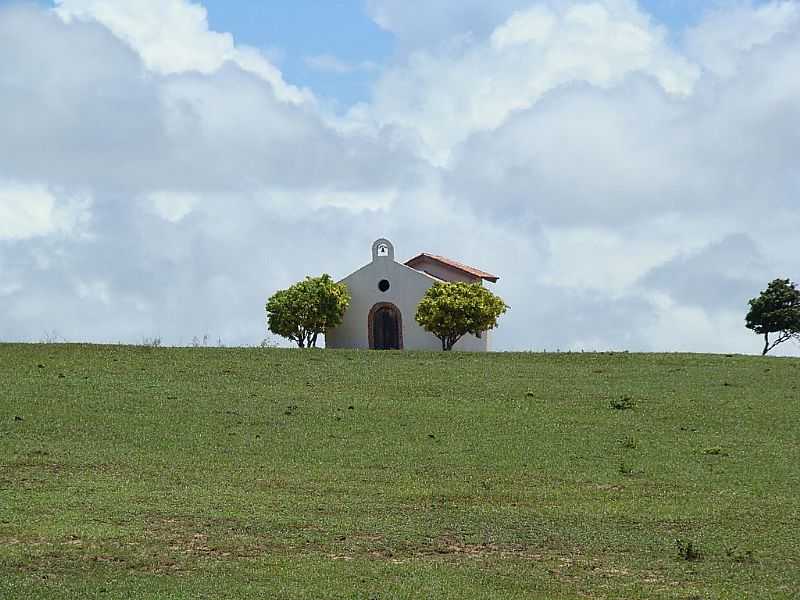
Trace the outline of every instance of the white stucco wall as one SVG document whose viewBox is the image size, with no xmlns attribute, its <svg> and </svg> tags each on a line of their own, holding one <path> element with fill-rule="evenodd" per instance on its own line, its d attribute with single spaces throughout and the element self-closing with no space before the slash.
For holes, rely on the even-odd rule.
<svg viewBox="0 0 800 600">
<path fill-rule="evenodd" d="M 425 293 L 438 279 L 394 261 L 394 249 L 387 240 L 378 240 L 373 246 L 373 261 L 341 281 L 348 286 L 352 300 L 341 325 L 326 334 L 326 348 L 337 348 L 369 349 L 369 314 L 374 305 L 380 303 L 390 303 L 395 305 L 401 313 L 403 344 L 405 350 L 441 350 L 440 340 L 420 327 L 415 320 L 416 308 Z M 455 345 L 454 350 L 475 351 L 486 351 L 488 347 L 488 335 L 484 334 L 481 339 L 470 335 L 466 336 Z M 378 286 L 380 281 L 386 279 L 391 287 L 385 292 L 381 292 Z M 388 252 L 387 256 L 380 256 L 376 249 L 382 244 L 386 245 Z"/>
</svg>

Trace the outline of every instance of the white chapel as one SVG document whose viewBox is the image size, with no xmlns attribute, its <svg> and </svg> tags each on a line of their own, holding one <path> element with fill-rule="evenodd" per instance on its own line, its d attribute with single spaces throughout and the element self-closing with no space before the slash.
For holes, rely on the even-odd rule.
<svg viewBox="0 0 800 600">
<path fill-rule="evenodd" d="M 396 263 L 394 246 L 388 239 L 379 239 L 372 245 L 372 261 L 342 280 L 349 289 L 352 300 L 341 324 L 326 333 L 326 348 L 337 348 L 399 350 L 441 350 L 441 341 L 417 324 L 415 317 L 417 307 L 427 290 L 436 282 L 497 282 L 499 277 L 441 256 L 422 253 L 404 263 Z M 471 351 L 487 351 L 489 347 L 489 332 L 483 332 L 480 336 L 466 335 L 455 345 L 454 350 Z"/>
</svg>

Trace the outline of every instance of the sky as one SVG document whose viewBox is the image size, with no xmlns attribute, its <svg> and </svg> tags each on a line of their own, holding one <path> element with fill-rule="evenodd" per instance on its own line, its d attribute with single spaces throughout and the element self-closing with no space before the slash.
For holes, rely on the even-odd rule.
<svg viewBox="0 0 800 600">
<path fill-rule="evenodd" d="M 257 345 L 267 337 L 263 304 L 272 293 L 308 275 L 346 276 L 369 260 L 372 240 L 388 236 L 403 259 L 424 251 L 444 255 L 501 275 L 494 290 L 512 306 L 492 338 L 496 350 L 760 352 L 761 341 L 743 326 L 748 301 L 777 276 L 800 280 L 798 247 L 800 116 L 800 3 L 790 0 L 696 2 L 692 0 L 439 0 L 416 4 L 405 0 L 349 0 L 273 2 L 247 0 L 66 0 L 27 2 L 0 0 L 0 293 L 0 341 L 69 341 L 188 344 L 198 337 L 229 345 Z M 786 345 L 780 353 L 799 355 L 800 347 Z"/>
</svg>

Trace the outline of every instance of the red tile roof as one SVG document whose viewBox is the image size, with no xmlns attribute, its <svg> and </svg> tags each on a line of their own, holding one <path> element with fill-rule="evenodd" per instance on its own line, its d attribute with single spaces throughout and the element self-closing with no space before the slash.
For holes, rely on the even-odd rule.
<svg viewBox="0 0 800 600">
<path fill-rule="evenodd" d="M 404 265 L 414 268 L 423 263 L 427 260 L 437 262 L 445 266 L 455 269 L 478 279 L 482 279 L 490 282 L 495 283 L 499 280 L 498 276 L 464 264 L 445 257 L 426 253 L 422 253 L 417 256 L 407 261 Z"/>
</svg>

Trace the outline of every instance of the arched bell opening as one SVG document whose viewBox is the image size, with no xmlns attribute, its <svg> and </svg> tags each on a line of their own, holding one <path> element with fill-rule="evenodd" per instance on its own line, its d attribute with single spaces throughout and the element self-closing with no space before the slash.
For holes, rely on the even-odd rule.
<svg viewBox="0 0 800 600">
<path fill-rule="evenodd" d="M 393 244 L 387 239 L 383 238 L 374 241 L 372 248 L 372 253 L 373 261 L 377 261 L 382 259 L 394 261 L 395 255 Z"/>
</svg>

